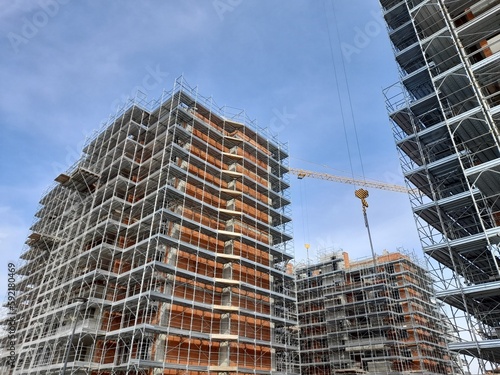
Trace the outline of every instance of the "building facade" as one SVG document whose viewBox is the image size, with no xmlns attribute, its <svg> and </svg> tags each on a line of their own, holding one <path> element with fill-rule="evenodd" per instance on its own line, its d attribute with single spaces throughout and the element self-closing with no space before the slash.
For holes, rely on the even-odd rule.
<svg viewBox="0 0 500 375">
<path fill-rule="evenodd" d="M 22 258 L 25 263 L 18 269 L 17 296 L 16 362 L 13 370 L 8 366 L 6 354 L 2 353 L 2 374 L 59 374 L 63 368 L 67 374 L 298 374 L 295 352 L 296 304 L 293 277 L 287 266 L 293 256 L 292 249 L 285 145 L 262 135 L 241 111 L 232 114 L 200 95 L 179 78 L 172 92 L 149 109 L 135 103 L 112 120 L 84 147 L 82 160 L 55 179 L 57 184 L 44 195 Z"/>
<path fill-rule="evenodd" d="M 302 375 L 325 374 L 454 374 L 454 366 L 446 346 L 447 330 L 433 295 L 432 281 L 427 271 L 408 255 L 400 253 L 388 253 L 369 259 L 350 261 L 347 253 L 341 251 L 323 255 L 319 261 L 296 269 L 301 369 Z"/>
<path fill-rule="evenodd" d="M 418 231 L 435 278 L 438 298 L 446 303 L 446 313 L 450 318 L 457 340 L 449 346 L 462 356 L 471 373 L 495 371 L 500 364 L 500 253 L 500 140 L 499 135 L 500 105 L 500 0 L 380 0 L 400 73 L 400 82 L 386 90 L 387 105 L 405 178 L 412 191 L 410 195 Z"/>
</svg>

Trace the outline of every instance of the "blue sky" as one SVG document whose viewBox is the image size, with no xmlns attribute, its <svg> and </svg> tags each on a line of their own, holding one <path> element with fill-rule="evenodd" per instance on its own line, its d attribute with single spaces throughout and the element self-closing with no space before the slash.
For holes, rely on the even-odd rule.
<svg viewBox="0 0 500 375">
<path fill-rule="evenodd" d="M 397 81 L 397 70 L 378 4 L 376 0 L 335 0 L 335 10 L 332 0 L 213 0 L 153 1 L 0 0 L 1 95 L 0 106 L 0 174 L 0 250 L 3 254 L 0 275 L 6 281 L 7 261 L 18 259 L 41 197 L 59 173 L 76 161 L 85 139 L 139 89 L 151 99 L 159 98 L 163 89 L 171 90 L 174 80 L 181 75 L 204 96 L 212 96 L 218 104 L 241 108 L 262 127 L 268 126 L 289 144 L 291 166 L 350 176 L 350 164 L 345 133 L 350 146 L 354 173 L 361 177 L 362 169 L 357 149 L 353 120 L 355 124 L 366 177 L 392 183 L 404 184 L 381 90 Z M 298 260 L 305 257 L 304 243 L 311 243 L 311 257 L 321 248 L 345 249 L 354 257 L 370 256 L 370 252 L 359 201 L 354 196 L 354 186 L 309 179 L 299 180 L 291 176 L 296 252 Z M 403 194 L 371 189 L 368 212 L 376 252 L 403 247 L 421 253 L 408 198 Z M 347 87 L 352 98 L 349 105 Z"/>
</svg>

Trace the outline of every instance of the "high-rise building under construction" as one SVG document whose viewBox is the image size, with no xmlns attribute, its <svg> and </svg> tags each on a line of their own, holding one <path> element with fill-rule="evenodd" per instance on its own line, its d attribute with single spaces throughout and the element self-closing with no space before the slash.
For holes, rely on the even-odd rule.
<svg viewBox="0 0 500 375">
<path fill-rule="evenodd" d="M 500 365 L 500 210 L 500 53 L 500 0 L 380 0 L 400 73 L 400 82 L 386 90 L 387 105 L 405 178 L 412 190 L 410 197 L 419 235 L 434 276 L 438 281 L 436 285 L 438 298 L 446 303 L 446 311 L 458 340 L 450 345 L 451 350 L 461 354 L 471 373 L 497 371 Z"/>
<path fill-rule="evenodd" d="M 346 375 L 365 374 L 454 374 L 456 366 L 447 349 L 447 328 L 434 298 L 432 281 L 426 269 L 411 255 L 398 252 L 382 254 L 373 258 L 352 261 L 345 251 L 323 253 L 318 261 L 296 267 L 301 375 L 338 374 Z"/>
<path fill-rule="evenodd" d="M 298 374 L 295 356 L 296 304 L 293 277 L 288 266 L 292 255 L 286 159 L 286 146 L 263 135 L 242 111 L 219 108 L 208 98 L 204 98 L 179 79 L 173 91 L 149 107 L 135 103 L 114 118 L 85 145 L 82 160 L 56 179 L 57 183 L 43 197 L 22 258 L 25 262 L 18 270 L 17 294 L 16 365 L 10 369 L 8 353 L 2 352 L 2 374 L 180 374 Z"/>
</svg>

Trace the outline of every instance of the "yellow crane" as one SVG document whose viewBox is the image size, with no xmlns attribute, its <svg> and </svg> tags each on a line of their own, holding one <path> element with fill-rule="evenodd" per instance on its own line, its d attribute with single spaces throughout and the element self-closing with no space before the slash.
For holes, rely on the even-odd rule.
<svg viewBox="0 0 500 375">
<path fill-rule="evenodd" d="M 294 175 L 296 175 L 299 179 L 303 179 L 304 177 L 308 177 L 342 183 L 365 187 L 369 188 L 373 188 L 397 192 L 404 193 L 408 193 L 411 191 L 409 189 L 403 186 L 394 184 L 390 184 L 378 181 L 372 180 L 357 179 L 348 177 L 346 177 L 319 172 L 295 168 L 289 168 L 289 172 Z"/>
<path fill-rule="evenodd" d="M 373 188 L 391 191 L 403 193 L 410 193 L 409 189 L 400 185 L 390 184 L 373 180 L 365 180 L 357 179 L 324 173 L 294 168 L 289 168 L 289 172 L 301 179 L 308 177 L 358 186 Z M 377 268 L 376 257 L 372 241 L 366 209 L 368 206 L 366 199 L 369 195 L 368 191 L 362 188 L 355 190 L 355 196 L 361 200 L 363 214 L 365 225 L 368 235 L 371 250 L 375 269 Z M 309 244 L 306 244 L 306 250 L 309 251 Z"/>
</svg>

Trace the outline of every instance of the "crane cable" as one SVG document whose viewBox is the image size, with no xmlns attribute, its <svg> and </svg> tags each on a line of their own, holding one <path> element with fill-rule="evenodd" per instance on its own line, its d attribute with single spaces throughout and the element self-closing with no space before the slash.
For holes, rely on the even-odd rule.
<svg viewBox="0 0 500 375">
<path fill-rule="evenodd" d="M 348 154 L 352 177 L 354 180 L 354 173 L 349 146 L 347 131 L 342 105 L 342 99 L 340 93 L 340 88 L 338 80 L 337 71 L 335 64 L 332 40 L 330 34 L 330 30 L 327 13 L 326 0 L 324 3 L 325 9 L 325 15 L 327 26 L 328 36 L 332 61 L 335 74 L 337 91 L 340 105 L 345 138 L 348 150 Z M 360 162 L 363 179 L 366 183 L 362 155 L 360 149 L 359 140 L 353 108 L 349 85 L 345 65 L 344 57 L 341 52 L 341 59 L 343 76 L 346 88 L 348 103 L 355 136 L 358 154 Z M 361 200 L 364 220 L 368 235 L 373 261 L 375 273 L 377 268 L 377 260 L 372 241 L 371 234 L 366 209 L 368 206 L 366 199 L 369 195 L 367 190 L 361 188 L 359 189 L 355 189 L 355 196 Z M 330 0 L 334 19 L 337 43 L 340 47 L 340 36 L 337 17 L 335 9 L 334 0 Z"/>
<path fill-rule="evenodd" d="M 334 72 L 337 94 L 339 99 L 340 109 L 348 155 L 351 174 L 354 180 L 354 172 L 351 153 L 349 143 L 346 122 L 343 107 L 342 97 L 341 94 L 337 69 L 335 62 L 333 45 L 330 27 L 328 20 L 328 11 L 326 3 L 327 0 L 324 1 L 325 14 L 331 59 Z M 347 99 L 355 136 L 358 155 L 360 162 L 361 169 L 363 180 L 366 180 L 365 175 L 362 155 L 360 148 L 359 140 L 350 91 L 345 65 L 344 57 L 341 53 L 341 61 L 343 77 L 345 83 L 347 95 Z M 340 45 L 340 36 L 337 17 L 334 2 L 336 0 L 330 0 L 334 19 L 337 43 Z"/>
</svg>

